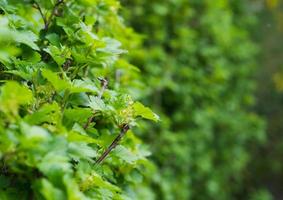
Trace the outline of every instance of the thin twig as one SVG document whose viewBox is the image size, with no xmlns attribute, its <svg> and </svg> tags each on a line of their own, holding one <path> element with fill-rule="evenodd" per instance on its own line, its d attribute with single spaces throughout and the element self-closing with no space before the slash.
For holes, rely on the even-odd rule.
<svg viewBox="0 0 283 200">
<path fill-rule="evenodd" d="M 34 2 L 33 7 L 37 9 L 39 11 L 42 18 L 44 22 L 44 30 L 47 31 L 52 20 L 52 19 L 56 12 L 60 4 L 64 3 L 64 0 L 58 0 L 56 4 L 54 6 L 50 15 L 48 19 L 47 20 L 46 14 L 45 16 L 39 4 L 35 1 Z"/>
<path fill-rule="evenodd" d="M 45 15 L 44 15 L 42 10 L 39 4 L 35 1 L 34 2 L 33 7 L 37 9 L 39 12 L 44 22 L 44 26 L 46 27 L 47 21 Z"/>
<path fill-rule="evenodd" d="M 102 87 L 101 91 L 100 92 L 98 97 L 101 99 L 103 94 L 104 94 L 104 93 L 108 86 L 108 81 L 106 79 L 102 78 L 97 78 L 100 80 Z"/>
<path fill-rule="evenodd" d="M 96 163 L 96 164 L 100 164 L 107 156 L 118 144 L 119 142 L 127 132 L 130 128 L 128 124 L 124 124 L 120 133 L 119 134 L 113 141 L 110 145 L 97 160 Z"/>
<path fill-rule="evenodd" d="M 90 117 L 89 117 L 87 122 L 84 126 L 83 128 L 86 129 L 88 128 L 90 124 L 93 120 L 95 116 L 94 114 Z"/>
</svg>

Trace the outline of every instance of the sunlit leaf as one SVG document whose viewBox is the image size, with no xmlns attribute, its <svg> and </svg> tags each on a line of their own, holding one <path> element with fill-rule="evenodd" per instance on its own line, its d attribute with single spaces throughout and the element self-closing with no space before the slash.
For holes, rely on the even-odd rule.
<svg viewBox="0 0 283 200">
<path fill-rule="evenodd" d="M 147 119 L 155 121 L 159 121 L 159 116 L 154 113 L 150 108 L 146 107 L 142 104 L 138 102 L 135 102 L 133 105 L 134 113 L 135 111 L 135 116 L 140 116 L 146 119 Z"/>
</svg>

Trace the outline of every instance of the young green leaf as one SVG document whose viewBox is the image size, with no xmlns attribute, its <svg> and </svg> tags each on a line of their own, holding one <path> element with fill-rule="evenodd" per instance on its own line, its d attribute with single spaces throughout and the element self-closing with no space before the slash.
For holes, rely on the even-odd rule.
<svg viewBox="0 0 283 200">
<path fill-rule="evenodd" d="M 43 77 L 47 79 L 50 82 L 57 92 L 60 92 L 67 89 L 71 88 L 71 83 L 68 81 L 64 79 L 61 79 L 56 73 L 51 71 L 51 70 L 46 69 L 42 69 L 42 73 Z"/>
<path fill-rule="evenodd" d="M 135 111 L 135 116 L 141 116 L 143 118 L 155 121 L 156 122 L 160 120 L 158 115 L 153 112 L 150 108 L 146 107 L 142 104 L 139 102 L 135 102 L 133 105 L 134 113 Z"/>
<path fill-rule="evenodd" d="M 63 46 L 59 49 L 58 47 L 51 45 L 49 46 L 48 47 L 44 49 L 44 51 L 51 55 L 51 56 L 59 66 L 62 66 L 65 62 L 67 58 L 70 58 L 71 54 L 70 50 L 66 47 Z"/>
<path fill-rule="evenodd" d="M 98 97 L 92 96 L 91 95 L 89 103 L 89 107 L 93 109 L 95 111 L 104 111 L 108 108 L 107 107 L 103 101 L 103 100 Z"/>
<path fill-rule="evenodd" d="M 30 104 L 33 98 L 32 92 L 26 87 L 21 85 L 16 82 L 12 81 L 8 81 L 1 89 L 0 100 L 0 110 L 1 110 L 6 113 L 10 113 L 14 115 L 16 115 L 18 111 L 19 106 L 22 105 Z"/>
</svg>

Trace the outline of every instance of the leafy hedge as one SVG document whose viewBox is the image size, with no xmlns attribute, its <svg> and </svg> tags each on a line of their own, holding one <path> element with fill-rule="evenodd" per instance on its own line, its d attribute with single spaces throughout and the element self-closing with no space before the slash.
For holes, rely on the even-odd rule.
<svg viewBox="0 0 283 200">
<path fill-rule="evenodd" d="M 144 118 L 158 122 L 158 116 L 142 104 L 133 100 L 130 94 L 136 98 L 143 84 L 138 81 L 139 70 L 128 62 L 125 55 L 128 49 L 134 48 L 139 42 L 139 36 L 124 25 L 122 19 L 117 13 L 120 6 L 116 0 L 98 0 L 94 1 L 86 0 L 26 0 L 22 1 L 14 0 L 0 0 L 0 7 L 0 78 L 1 82 L 0 103 L 0 156 L 1 160 L 0 195 L 0 200 L 21 199 L 71 200 L 94 199 L 133 199 L 143 195 L 142 186 L 146 182 L 141 177 L 151 165 L 146 158 L 149 154 L 148 150 L 135 135 L 132 130 L 138 123 L 138 118 Z M 127 138 L 121 138 L 127 133 Z"/>
<path fill-rule="evenodd" d="M 258 49 L 252 41 L 249 30 L 254 26 L 256 19 L 249 1 L 241 0 L 167 0 L 123 0 L 123 14 L 131 26 L 144 37 L 143 43 L 144 47 L 133 52 L 131 59 L 133 63 L 141 68 L 144 80 L 149 86 L 145 91 L 143 101 L 154 108 L 161 116 L 162 122 L 152 126 L 144 125 L 144 138 L 152 148 L 152 158 L 157 164 L 157 169 L 152 184 L 156 199 L 195 199 L 200 200 L 215 199 L 219 200 L 236 199 L 248 199 L 254 188 L 246 183 L 246 175 L 254 172 L 249 172 L 248 168 L 252 147 L 260 142 L 264 141 L 264 123 L 250 109 L 254 102 L 253 92 L 255 88 L 253 75 L 255 67 L 255 56 Z"/>
<path fill-rule="evenodd" d="M 0 0 L 0 78 L 1 82 L 0 103 L 0 150 L 1 154 L 0 199 L 82 199 L 224 199 L 248 199 L 251 189 L 245 179 L 253 146 L 264 140 L 264 123 L 250 109 L 254 101 L 252 93 L 255 87 L 253 76 L 257 48 L 251 41 L 248 27 L 254 23 L 255 19 L 247 1 L 243 0 L 154 0 L 121 0 L 123 7 L 121 11 L 118 0 Z M 158 121 L 158 116 L 142 104 L 137 99 L 150 106 L 160 115 L 162 120 L 158 123 L 141 122 L 137 119 L 142 118 Z M 150 155 L 148 147 L 142 144 L 138 136 L 142 137 L 150 147 L 152 162 L 145 158 Z"/>
</svg>

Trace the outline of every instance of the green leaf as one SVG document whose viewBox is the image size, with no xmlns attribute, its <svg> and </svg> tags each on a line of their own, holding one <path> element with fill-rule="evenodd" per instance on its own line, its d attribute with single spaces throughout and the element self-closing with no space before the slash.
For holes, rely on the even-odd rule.
<svg viewBox="0 0 283 200">
<path fill-rule="evenodd" d="M 74 123 L 85 124 L 90 116 L 93 114 L 92 110 L 89 108 L 69 108 L 71 109 L 66 109 L 64 113 L 64 117 L 71 125 L 70 129 L 71 128 L 72 128 Z"/>
<path fill-rule="evenodd" d="M 73 84 L 71 89 L 70 92 L 72 93 L 89 92 L 96 94 L 98 94 L 99 91 L 95 84 L 91 81 L 86 79 L 84 80 L 80 80 L 76 79 L 71 83 Z"/>
<path fill-rule="evenodd" d="M 42 127 L 36 126 L 31 126 L 23 122 L 21 122 L 20 125 L 21 132 L 26 136 L 24 137 L 30 141 L 30 142 L 33 141 L 45 141 L 49 139 L 50 138 L 50 134 L 44 129 Z"/>
<path fill-rule="evenodd" d="M 41 172 L 47 176 L 52 180 L 56 179 L 66 173 L 70 173 L 72 172 L 71 165 L 67 156 L 66 152 L 62 151 L 50 151 L 50 152 L 46 154 L 38 164 L 38 167 Z"/>
<path fill-rule="evenodd" d="M 103 101 L 103 100 L 98 97 L 92 96 L 90 96 L 89 107 L 93 109 L 95 111 L 104 111 L 108 108 L 107 107 Z"/>
<path fill-rule="evenodd" d="M 49 180 L 44 178 L 40 180 L 38 184 L 39 186 L 39 190 L 43 197 L 47 200 L 55 200 L 53 199 L 60 200 L 65 200 L 66 198 L 63 192 L 63 191 L 58 188 L 55 187 L 52 183 L 48 181 Z"/>
<path fill-rule="evenodd" d="M 90 144 L 90 143 L 101 144 L 101 141 L 98 140 L 91 137 L 87 135 L 84 135 L 75 131 L 70 131 L 68 134 L 68 141 L 73 142 L 84 142 Z"/>
<path fill-rule="evenodd" d="M 135 111 L 135 116 L 141 116 L 143 118 L 155 121 L 156 122 L 160 120 L 158 115 L 153 112 L 150 108 L 146 107 L 142 104 L 139 102 L 135 102 L 133 105 L 134 113 Z"/>
<path fill-rule="evenodd" d="M 121 159 L 127 163 L 132 164 L 136 161 L 139 160 L 139 156 L 135 154 L 125 147 L 121 145 L 118 145 L 113 152 L 115 156 L 119 157 Z"/>
<path fill-rule="evenodd" d="M 51 44 L 55 46 L 59 46 L 60 44 L 60 40 L 59 35 L 58 35 L 55 33 L 51 33 L 47 35 L 46 34 L 46 39 L 48 39 L 48 40 Z"/>
<path fill-rule="evenodd" d="M 71 88 L 71 83 L 68 81 L 64 79 L 62 79 L 55 73 L 50 70 L 46 69 L 42 69 L 42 73 L 43 77 L 47 79 L 50 82 L 57 92 L 60 92 L 67 89 Z"/>
<path fill-rule="evenodd" d="M 70 58 L 71 54 L 70 50 L 66 47 L 62 46 L 60 50 L 58 47 L 51 45 L 49 46 L 48 47 L 44 49 L 44 51 L 51 55 L 51 56 L 59 66 L 62 66 L 65 62 L 67 58 Z"/>
<path fill-rule="evenodd" d="M 36 43 L 34 43 L 38 40 L 38 36 L 34 34 L 34 33 L 30 31 L 25 31 L 27 32 L 21 31 L 23 32 L 15 32 L 15 37 L 17 42 L 22 43 L 27 45 L 33 49 L 36 50 L 40 50 Z"/>
<path fill-rule="evenodd" d="M 100 188 L 104 188 L 108 189 L 114 193 L 116 193 L 121 191 L 120 188 L 104 180 L 100 175 L 95 172 L 94 172 L 86 178 L 82 183 L 80 188 L 84 191 L 89 189 L 95 186 Z"/>
<path fill-rule="evenodd" d="M 121 47 L 121 43 L 118 41 L 112 38 L 106 37 L 102 39 L 105 43 L 105 47 L 101 48 L 98 48 L 98 51 L 110 54 L 111 55 L 118 55 L 123 53 L 127 53 L 127 51 L 120 48 Z"/>
<path fill-rule="evenodd" d="M 45 104 L 37 111 L 30 115 L 27 115 L 25 118 L 26 121 L 31 124 L 35 124 L 38 125 L 45 122 L 46 123 L 53 123 L 57 124 L 61 118 L 60 108 L 58 104 L 55 102 L 51 104 Z"/>
<path fill-rule="evenodd" d="M 94 158 L 97 156 L 97 152 L 91 147 L 86 144 L 87 143 L 81 142 L 73 142 L 69 144 L 68 151 L 69 155 L 76 160 L 85 159 L 89 161 L 94 162 Z"/>
<path fill-rule="evenodd" d="M 17 82 L 9 81 L 1 88 L 0 103 L 0 110 L 1 110 L 6 113 L 10 113 L 14 115 L 16 115 L 18 111 L 19 106 L 22 105 L 30 104 L 33 98 L 32 92 L 26 87 L 18 84 Z"/>
<path fill-rule="evenodd" d="M 87 197 L 81 192 L 79 187 L 78 185 L 72 177 L 68 175 L 65 175 L 63 178 L 63 182 L 65 186 L 68 198 L 67 196 L 67 199 L 70 200 L 91 200 L 91 199 Z"/>
</svg>

